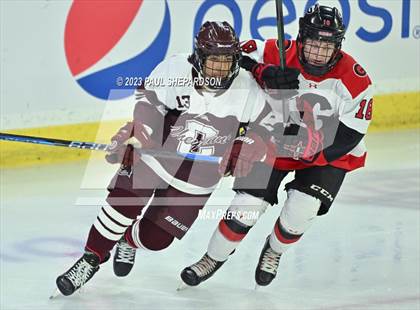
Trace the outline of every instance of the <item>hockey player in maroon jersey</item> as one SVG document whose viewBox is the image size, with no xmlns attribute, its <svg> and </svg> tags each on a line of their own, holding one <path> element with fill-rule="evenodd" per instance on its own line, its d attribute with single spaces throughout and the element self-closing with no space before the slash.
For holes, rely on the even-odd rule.
<svg viewBox="0 0 420 310">
<path fill-rule="evenodd" d="M 57 278 L 56 285 L 63 295 L 71 295 L 89 280 L 99 269 L 100 264 L 108 260 L 110 251 L 118 241 L 114 262 L 114 270 L 117 276 L 127 276 L 133 265 L 137 247 L 156 251 L 167 248 L 175 238 L 181 239 L 196 219 L 199 211 L 205 204 L 221 177 L 218 165 L 177 159 L 164 159 L 145 155 L 139 156 L 133 149 L 132 145 L 159 150 L 217 156 L 221 156 L 235 145 L 241 144 L 242 169 L 247 173 L 251 170 L 251 162 L 269 160 L 269 151 L 259 135 L 257 125 L 244 134 L 245 124 L 255 121 L 264 108 L 266 95 L 249 73 L 239 67 L 241 52 L 239 41 L 232 27 L 226 22 L 206 22 L 197 34 L 192 55 L 181 54 L 170 57 L 157 66 L 150 76 L 150 80 L 160 81 L 161 85 L 146 85 L 135 93 L 137 101 L 132 121 L 125 126 L 112 138 L 114 149 L 106 158 L 111 163 L 123 163 L 109 186 L 108 205 L 103 207 L 90 230 L 84 254 L 70 269 Z M 292 81 L 277 79 L 282 88 L 297 87 L 298 71 Z M 196 82 L 173 86 L 175 80 L 186 82 L 185 78 Z M 141 219 L 135 220 L 147 204 L 149 205 Z M 216 83 L 207 82 L 197 79 L 216 78 Z M 260 126 L 259 133 L 266 130 Z M 243 140 L 234 139 L 239 135 Z"/>
<path fill-rule="evenodd" d="M 276 275 L 281 255 L 293 244 L 298 241 L 317 216 L 327 213 L 337 194 L 347 172 L 364 166 L 366 155 L 363 139 L 372 116 L 372 88 L 370 79 L 365 71 L 352 57 L 340 49 L 346 31 L 340 13 L 336 8 L 317 5 L 309 9 L 299 21 L 299 33 L 296 40 L 286 41 L 286 66 L 298 68 L 301 72 L 299 79 L 299 95 L 296 99 L 296 105 L 299 109 L 302 122 L 297 135 L 286 135 L 287 130 L 294 129 L 287 125 L 284 132 L 277 140 L 279 148 L 273 170 L 263 163 L 256 163 L 248 177 L 235 179 L 236 194 L 228 211 L 256 211 L 261 215 L 269 204 L 277 204 L 277 194 L 281 182 L 290 171 L 295 171 L 295 179 L 286 185 L 287 198 L 271 233 L 267 238 L 260 255 L 255 274 L 256 284 L 264 286 L 270 284 Z M 193 286 L 209 278 L 223 264 L 256 222 L 258 218 L 247 218 L 238 216 L 232 219 L 222 219 L 213 234 L 209 243 L 207 252 L 202 259 L 182 271 L 181 277 L 186 284 Z M 267 89 L 277 89 L 275 76 L 284 74 L 279 65 L 279 56 L 277 40 L 271 39 L 264 42 L 253 40 L 243 43 L 244 56 L 242 66 L 251 72 L 260 85 Z M 270 114 L 261 123 L 271 130 L 276 138 L 275 127 L 288 121 L 288 117 L 278 122 L 272 120 L 278 116 Z M 221 167 L 222 173 L 225 168 L 236 176 L 232 162 L 236 154 L 225 154 Z M 327 128 L 319 128 L 319 122 L 328 123 L 330 119 L 336 120 L 336 125 L 329 145 L 325 143 L 326 136 L 331 135 Z M 268 179 L 267 185 L 260 182 Z"/>
</svg>

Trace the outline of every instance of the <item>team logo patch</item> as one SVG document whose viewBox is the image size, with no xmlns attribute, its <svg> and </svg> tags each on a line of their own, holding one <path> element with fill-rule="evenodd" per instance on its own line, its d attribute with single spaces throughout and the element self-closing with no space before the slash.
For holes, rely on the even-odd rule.
<svg viewBox="0 0 420 310">
<path fill-rule="evenodd" d="M 257 50 L 257 45 L 255 40 L 250 40 L 248 41 L 247 41 L 241 45 L 241 49 L 246 53 L 251 53 Z"/>
<path fill-rule="evenodd" d="M 353 68 L 354 71 L 356 75 L 361 76 L 359 77 L 363 77 L 367 75 L 366 71 L 363 68 L 360 64 L 355 64 Z"/>
</svg>

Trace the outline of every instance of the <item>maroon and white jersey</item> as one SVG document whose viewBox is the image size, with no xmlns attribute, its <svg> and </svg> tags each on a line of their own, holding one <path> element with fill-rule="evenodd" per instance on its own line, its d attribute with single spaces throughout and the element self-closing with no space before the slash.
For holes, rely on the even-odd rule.
<svg viewBox="0 0 420 310">
<path fill-rule="evenodd" d="M 255 120 L 264 108 L 266 95 L 248 72 L 242 70 L 227 90 L 216 92 L 194 87 L 192 82 L 196 77 L 196 72 L 188 61 L 188 55 L 181 54 L 173 56 L 165 60 L 156 67 L 144 84 L 144 89 L 137 89 L 136 94 L 137 103 L 134 113 L 134 122 L 138 121 L 144 124 L 150 132 L 153 139 L 165 151 L 188 153 L 194 153 L 213 156 L 222 156 L 238 134 L 243 131 L 247 123 Z M 192 162 L 177 160 L 160 159 L 150 156 L 142 155 L 141 160 L 154 170 L 165 182 L 182 191 L 193 194 L 207 194 L 212 192 L 220 179 L 217 164 Z"/>
<path fill-rule="evenodd" d="M 342 51 L 342 57 L 331 71 L 320 77 L 311 75 L 305 72 L 299 61 L 295 40 L 285 40 L 286 56 L 286 66 L 300 69 L 301 73 L 299 77 L 299 95 L 288 103 L 288 112 L 296 110 L 297 98 L 309 98 L 314 102 L 313 111 L 316 125 L 321 124 L 323 119 L 336 117 L 339 123 L 340 134 L 336 135 L 332 146 L 324 151 L 312 165 L 330 165 L 347 170 L 353 170 L 364 166 L 366 155 L 366 148 L 362 137 L 350 149 L 346 149 L 352 142 L 347 142 L 346 132 L 352 131 L 357 136 L 366 134 L 372 115 L 373 93 L 371 80 L 365 70 L 348 54 Z M 261 63 L 279 65 L 279 56 L 277 40 L 270 39 L 265 41 L 251 40 L 241 43 L 243 53 Z M 276 169 L 289 170 L 308 168 L 308 164 L 289 158 L 277 158 L 275 165 Z M 266 117 L 265 121 L 267 126 L 286 122 L 282 108 L 277 102 L 272 105 L 273 111 Z M 340 148 L 345 152 L 338 158 L 333 155 L 340 153 Z"/>
</svg>

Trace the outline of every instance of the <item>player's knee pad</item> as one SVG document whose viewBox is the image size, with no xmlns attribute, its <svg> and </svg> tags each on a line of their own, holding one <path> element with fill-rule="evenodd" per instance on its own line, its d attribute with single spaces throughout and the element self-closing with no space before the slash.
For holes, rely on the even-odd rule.
<svg viewBox="0 0 420 310">
<path fill-rule="evenodd" d="M 265 212 L 267 207 L 269 203 L 261 199 L 246 193 L 238 192 L 232 201 L 230 206 L 226 212 L 225 218 L 233 220 L 245 226 L 251 227 L 255 225 L 261 215 Z"/>
<path fill-rule="evenodd" d="M 310 225 L 312 221 L 316 216 L 321 204 L 320 200 L 314 197 L 294 189 L 290 189 L 287 193 L 287 198 L 284 205 L 280 215 L 280 222 L 282 227 L 288 232 L 292 234 L 299 235 L 303 233 Z"/>
<path fill-rule="evenodd" d="M 145 218 L 142 218 L 139 223 L 138 234 L 139 240 L 144 248 L 155 251 L 158 251 L 166 248 L 170 246 L 174 239 L 174 236 L 167 232 L 163 229 L 151 221 Z"/>
</svg>

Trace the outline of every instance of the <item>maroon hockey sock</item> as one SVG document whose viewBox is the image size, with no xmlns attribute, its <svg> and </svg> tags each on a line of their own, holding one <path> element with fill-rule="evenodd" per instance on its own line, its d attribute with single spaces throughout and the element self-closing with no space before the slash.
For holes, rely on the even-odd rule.
<svg viewBox="0 0 420 310">
<path fill-rule="evenodd" d="M 115 241 L 109 240 L 105 238 L 96 230 L 94 226 L 92 226 L 90 230 L 87 242 L 85 246 L 85 250 L 93 253 L 100 257 L 100 261 L 103 262 L 106 256 L 114 246 L 115 245 Z"/>
<path fill-rule="evenodd" d="M 136 197 L 130 192 L 119 189 L 114 189 L 109 193 L 107 200 L 110 204 L 102 208 L 96 220 L 90 230 L 86 245 L 86 249 L 98 255 L 103 260 L 107 254 L 124 234 L 127 229 L 141 212 L 144 206 L 144 204 L 129 205 L 130 199 L 136 199 L 140 202 L 141 197 Z M 143 194 L 149 194 L 147 192 Z"/>
<path fill-rule="evenodd" d="M 131 247 L 135 248 L 139 248 L 134 241 L 132 237 L 132 234 L 133 226 L 130 226 L 126 231 L 124 235 L 124 237 L 127 242 Z"/>
</svg>

